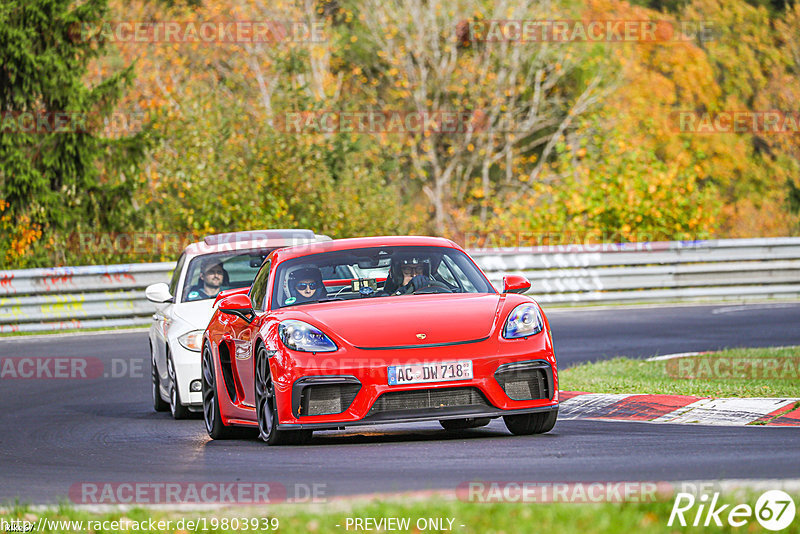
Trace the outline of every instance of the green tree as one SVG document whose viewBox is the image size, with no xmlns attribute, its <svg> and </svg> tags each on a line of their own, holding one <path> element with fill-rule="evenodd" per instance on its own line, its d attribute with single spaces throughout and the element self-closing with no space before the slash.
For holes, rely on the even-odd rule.
<svg viewBox="0 0 800 534">
<path fill-rule="evenodd" d="M 117 102 L 133 78 L 130 66 L 89 87 L 84 80 L 89 62 L 102 54 L 106 44 L 102 36 L 92 33 L 91 28 L 99 28 L 107 11 L 107 0 L 3 0 L 0 4 L 0 109 L 4 121 L 0 125 L 0 187 L 6 227 L 11 221 L 15 226 L 0 239 L 2 261 L 19 265 L 58 262 L 62 254 L 46 257 L 44 251 L 64 248 L 57 236 L 79 230 L 112 231 L 123 229 L 132 214 L 130 203 L 137 166 L 146 147 L 146 136 L 143 132 L 133 135 L 109 132 L 107 123 Z M 23 117 L 35 117 L 35 128 L 22 121 Z"/>
</svg>

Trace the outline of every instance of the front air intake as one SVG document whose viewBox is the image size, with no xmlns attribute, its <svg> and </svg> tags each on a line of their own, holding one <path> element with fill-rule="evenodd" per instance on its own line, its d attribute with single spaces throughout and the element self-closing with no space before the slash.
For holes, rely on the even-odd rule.
<svg viewBox="0 0 800 534">
<path fill-rule="evenodd" d="M 552 369 L 547 362 L 534 361 L 509 364 L 502 366 L 495 372 L 495 378 L 510 399 L 520 401 L 529 400 L 550 399 L 552 395 Z"/>
<path fill-rule="evenodd" d="M 368 416 L 380 413 L 410 410 L 424 410 L 443 408 L 488 406 L 489 405 L 476 387 L 462 387 L 460 388 L 430 389 L 391 392 L 385 393 L 376 400 L 369 412 Z"/>
<path fill-rule="evenodd" d="M 338 414 L 347 410 L 353 402 L 361 387 L 360 382 L 351 377 L 313 377 L 299 380 L 294 386 L 293 395 L 293 405 L 296 416 L 306 416 Z"/>
</svg>

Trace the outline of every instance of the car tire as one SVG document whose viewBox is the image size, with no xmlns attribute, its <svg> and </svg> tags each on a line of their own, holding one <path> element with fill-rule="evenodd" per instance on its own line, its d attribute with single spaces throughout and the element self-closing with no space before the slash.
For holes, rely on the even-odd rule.
<svg viewBox="0 0 800 534">
<path fill-rule="evenodd" d="M 549 432 L 554 426 L 557 420 L 558 408 L 545 412 L 504 416 L 503 418 L 507 428 L 513 435 L 524 435 L 539 434 Z"/>
<path fill-rule="evenodd" d="M 203 418 L 208 435 L 215 440 L 221 440 L 254 437 L 255 433 L 252 429 L 225 425 L 220 415 L 217 384 L 211 349 L 206 343 L 204 347 L 201 368 L 202 396 L 203 400 Z"/>
<path fill-rule="evenodd" d="M 482 427 L 488 425 L 492 419 L 486 416 L 485 418 L 470 418 L 460 419 L 440 420 L 439 423 L 445 430 L 450 431 L 462 430 Z"/>
<path fill-rule="evenodd" d="M 160 389 L 160 380 L 153 352 L 151 346 L 151 385 L 153 405 L 154 412 L 165 412 L 169 410 L 169 404 L 161 398 Z"/>
<path fill-rule="evenodd" d="M 307 443 L 311 439 L 312 431 L 308 430 L 277 430 L 278 416 L 277 403 L 266 349 L 262 346 L 258 347 L 255 365 L 255 392 L 256 408 L 260 438 L 269 445 L 295 445 Z"/>
<path fill-rule="evenodd" d="M 174 419 L 179 420 L 190 418 L 191 413 L 188 408 L 181 403 L 179 388 L 177 386 L 177 380 L 171 356 L 168 353 L 167 360 L 168 373 L 170 381 L 169 398 L 170 396 L 169 409 Z"/>
</svg>

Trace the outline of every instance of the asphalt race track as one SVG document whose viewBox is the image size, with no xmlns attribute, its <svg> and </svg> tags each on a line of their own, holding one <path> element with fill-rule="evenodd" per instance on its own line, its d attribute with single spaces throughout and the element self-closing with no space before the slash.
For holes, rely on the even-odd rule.
<svg viewBox="0 0 800 534">
<path fill-rule="evenodd" d="M 721 350 L 726 348 L 800 345 L 800 303 L 777 303 L 743 305 L 634 308 L 608 308 L 596 311 L 591 309 L 556 311 L 548 313 L 559 363 L 563 367 L 580 362 L 623 356 L 636 358 L 693 351 Z"/>
<path fill-rule="evenodd" d="M 0 384 L 0 501 L 51 502 L 66 499 L 70 488 L 85 482 L 276 482 L 285 485 L 291 498 L 293 488 L 317 485 L 326 497 L 368 493 L 435 489 L 454 490 L 459 484 L 473 480 L 512 481 L 666 481 L 707 479 L 800 478 L 800 428 L 716 427 L 569 420 L 559 422 L 551 434 L 513 438 L 498 419 L 485 428 L 447 434 L 436 423 L 355 428 L 345 431 L 318 432 L 309 446 L 271 448 L 257 440 L 210 442 L 201 420 L 173 421 L 169 415 L 151 411 L 147 335 L 143 332 L 49 338 L 16 338 L 0 340 L 0 358 L 27 356 L 79 356 L 128 362 L 128 369 L 117 369 L 123 377 L 76 380 L 40 379 L 1 379 Z M 620 355 L 636 357 L 739 346 L 800 345 L 800 303 L 757 305 L 555 311 L 549 315 L 561 366 Z"/>
</svg>

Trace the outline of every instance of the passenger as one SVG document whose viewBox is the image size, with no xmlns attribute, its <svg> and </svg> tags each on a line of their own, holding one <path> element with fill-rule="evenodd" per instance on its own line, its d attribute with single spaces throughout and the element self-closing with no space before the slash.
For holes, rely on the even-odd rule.
<svg viewBox="0 0 800 534">
<path fill-rule="evenodd" d="M 187 298 L 187 300 L 198 300 L 216 297 L 221 290 L 227 278 L 227 274 L 220 260 L 213 258 L 202 260 L 201 267 L 201 272 L 198 283 L 190 288 Z"/>
<path fill-rule="evenodd" d="M 307 267 L 293 271 L 289 276 L 288 285 L 290 294 L 290 298 L 286 300 L 286 304 L 300 303 L 304 302 L 320 300 L 327 296 L 327 292 L 325 288 L 320 270 L 315 267 Z"/>
</svg>

